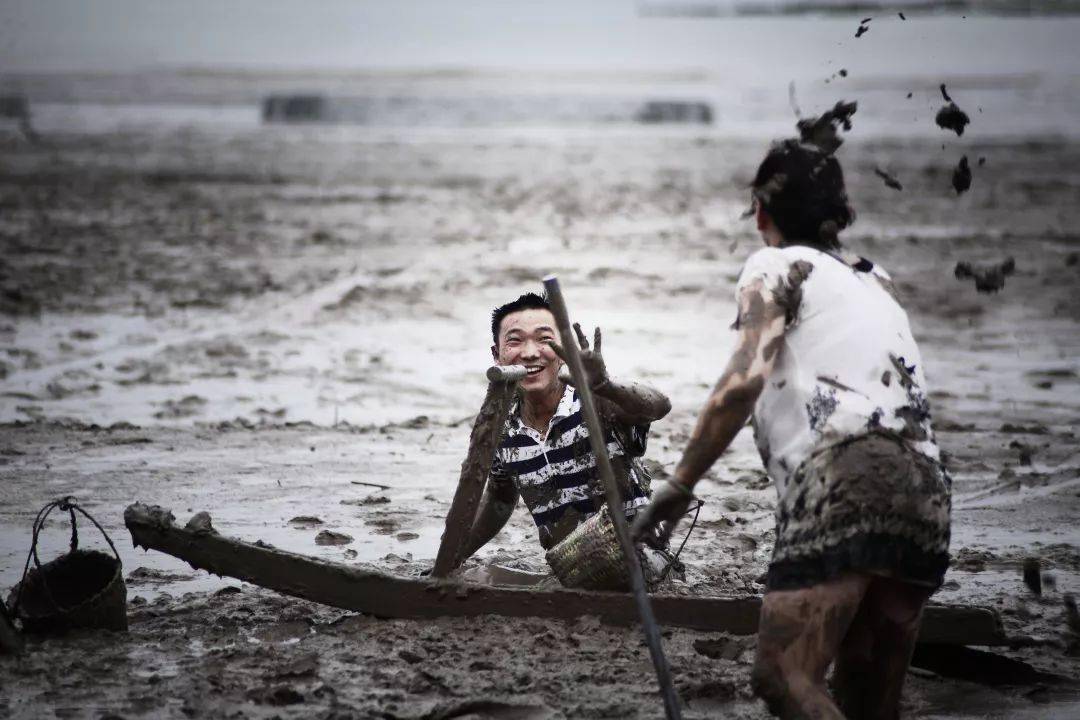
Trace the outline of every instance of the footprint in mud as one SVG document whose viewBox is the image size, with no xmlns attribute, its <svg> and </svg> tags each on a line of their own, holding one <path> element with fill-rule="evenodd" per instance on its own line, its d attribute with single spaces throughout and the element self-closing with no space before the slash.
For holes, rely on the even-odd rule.
<svg viewBox="0 0 1080 720">
<path fill-rule="evenodd" d="M 727 634 L 723 634 L 716 638 L 701 638 L 693 641 L 693 648 L 697 653 L 714 660 L 719 659 L 731 661 L 736 661 L 749 647 L 748 641 L 742 638 L 735 637 Z"/>
</svg>

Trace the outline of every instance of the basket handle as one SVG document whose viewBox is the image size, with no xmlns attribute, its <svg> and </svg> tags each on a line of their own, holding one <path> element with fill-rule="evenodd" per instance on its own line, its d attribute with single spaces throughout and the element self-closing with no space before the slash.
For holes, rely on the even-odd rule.
<svg viewBox="0 0 1080 720">
<path fill-rule="evenodd" d="M 24 570 L 11 611 L 13 616 L 17 614 L 31 560 L 38 571 L 46 597 L 58 612 L 64 611 L 52 594 L 41 568 L 37 547 L 40 533 L 49 514 L 55 509 L 68 512 L 70 516 L 71 528 L 70 553 L 78 549 L 78 539 L 76 510 L 92 522 L 96 528 L 100 531 L 122 567 L 122 562 L 113 542 L 101 525 L 86 511 L 78 504 L 74 496 L 64 496 L 45 505 L 38 513 L 33 524 L 31 548 L 24 566 Z"/>
</svg>

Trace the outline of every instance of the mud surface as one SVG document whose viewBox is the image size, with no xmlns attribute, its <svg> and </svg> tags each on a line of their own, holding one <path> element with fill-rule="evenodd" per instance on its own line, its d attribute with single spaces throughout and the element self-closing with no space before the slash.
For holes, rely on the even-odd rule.
<svg viewBox="0 0 1080 720">
<path fill-rule="evenodd" d="M 135 499 L 172 507 L 180 522 L 209 509 L 218 531 L 312 555 L 415 575 L 431 566 L 487 380 L 490 309 L 557 272 L 574 320 L 605 328 L 605 356 L 612 377 L 647 380 L 671 396 L 673 412 L 653 427 L 647 461 L 658 479 L 673 471 L 697 414 L 733 346 L 734 286 L 741 263 L 760 244 L 751 222 L 739 222 L 750 178 L 768 144 L 667 129 L 546 132 L 318 130 L 295 128 L 214 131 L 194 129 L 50 136 L 42 147 L 3 135 L 0 171 L 0 488 L 0 586 L 18 581 L 34 513 L 55 496 L 73 493 L 118 541 L 132 605 L 128 634 L 90 633 L 33 643 L 23 659 L 0 658 L 0 717 L 505 717 L 658 717 L 661 711 L 639 631 L 599 627 L 587 617 L 573 623 L 489 619 L 419 623 L 349 616 L 201 574 L 164 555 L 133 550 L 122 526 L 122 509 Z M 953 564 L 939 598 L 997 606 L 1016 644 L 1003 652 L 1049 673 L 1080 676 L 1064 595 L 1080 592 L 1080 461 L 1074 432 L 1080 413 L 1077 208 L 1080 146 L 1068 140 L 965 138 L 965 153 L 994 157 L 967 194 L 950 195 L 938 139 L 863 139 L 852 133 L 839 154 L 859 220 L 840 236 L 848 248 L 890 272 L 922 348 L 937 433 L 954 479 Z M 707 504 L 685 550 L 686 594 L 757 593 L 772 546 L 775 497 L 747 431 L 700 486 Z M 689 717 L 764 717 L 746 690 L 753 641 L 674 630 L 664 641 Z M 1076 717 L 1078 699 L 1046 686 L 990 687 L 913 670 L 905 703 L 913 717 Z M 534 527 L 521 508 L 480 559 L 524 572 L 546 571 Z M 992 264 L 1023 247 L 1024 260 L 997 295 L 979 295 L 952 275 L 957 260 Z M 1023 585 L 1023 562 L 1033 556 L 1056 580 L 1037 597 Z M 66 524 L 49 521 L 42 554 L 51 558 L 67 546 Z M 880 165 L 906 180 L 903 194 L 888 188 L 873 172 Z"/>
</svg>

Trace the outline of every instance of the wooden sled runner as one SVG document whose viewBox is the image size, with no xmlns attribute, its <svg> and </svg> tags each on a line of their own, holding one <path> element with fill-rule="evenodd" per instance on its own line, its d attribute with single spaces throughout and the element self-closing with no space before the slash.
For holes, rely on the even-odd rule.
<svg viewBox="0 0 1080 720">
<path fill-rule="evenodd" d="M 198 513 L 184 528 L 176 524 L 169 509 L 136 503 L 125 509 L 125 522 L 135 545 L 160 551 L 186 561 L 194 568 L 239 579 L 289 595 L 348 610 L 386 618 L 470 617 L 491 614 L 506 616 L 568 619 L 591 614 L 612 625 L 631 625 L 640 622 L 630 594 L 589 592 L 563 589 L 545 591 L 484 586 L 446 580 L 403 577 L 309 557 L 224 536 L 214 530 L 206 513 Z M 660 625 L 745 635 L 756 633 L 760 599 L 756 597 L 697 597 L 651 595 L 652 605 Z M 918 641 L 926 643 L 986 646 L 1006 644 L 1000 618 L 994 610 L 985 607 L 930 605 L 926 608 Z"/>
</svg>

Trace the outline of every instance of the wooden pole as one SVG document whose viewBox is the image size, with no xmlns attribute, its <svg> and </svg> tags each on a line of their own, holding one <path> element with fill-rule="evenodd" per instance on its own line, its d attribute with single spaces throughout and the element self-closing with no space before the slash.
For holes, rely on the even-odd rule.
<svg viewBox="0 0 1080 720">
<path fill-rule="evenodd" d="M 206 513 L 200 525 L 177 526 L 170 510 L 136 503 L 124 510 L 124 521 L 136 546 L 163 552 L 213 574 L 235 578 L 299 598 L 384 618 L 423 619 L 442 617 L 479 617 L 492 614 L 507 617 L 536 617 L 572 621 L 583 615 L 595 615 L 608 624 L 628 626 L 640 620 L 632 597 L 622 593 L 557 589 L 544 591 L 476 585 L 393 575 L 355 565 L 331 562 L 225 536 L 214 530 Z M 761 599 L 755 596 L 715 597 L 656 595 L 651 598 L 659 620 L 666 625 L 706 632 L 726 632 L 736 635 L 750 635 L 757 631 Z M 919 635 L 919 642 L 986 646 L 1007 644 L 999 614 L 987 607 L 929 605 L 925 609 Z"/>
<path fill-rule="evenodd" d="M 462 464 L 457 488 L 446 520 L 446 524 L 432 573 L 433 577 L 445 577 L 462 562 L 461 554 L 474 522 L 477 510 L 492 463 L 495 449 L 499 441 L 516 384 L 526 373 L 525 366 L 494 366 L 486 372 L 489 383 L 485 399 L 473 425 L 468 453 Z"/>
<path fill-rule="evenodd" d="M 624 504 L 609 458 L 601 424 L 585 374 L 576 337 L 572 330 L 567 309 L 557 278 L 553 274 L 542 280 L 562 341 L 565 357 L 579 397 L 583 416 L 588 429 L 590 443 L 604 488 L 609 514 L 622 550 L 631 581 L 631 587 L 660 688 L 668 720 L 681 718 L 679 700 L 674 688 L 655 619 L 645 586 L 641 567 L 625 518 Z"/>
</svg>

